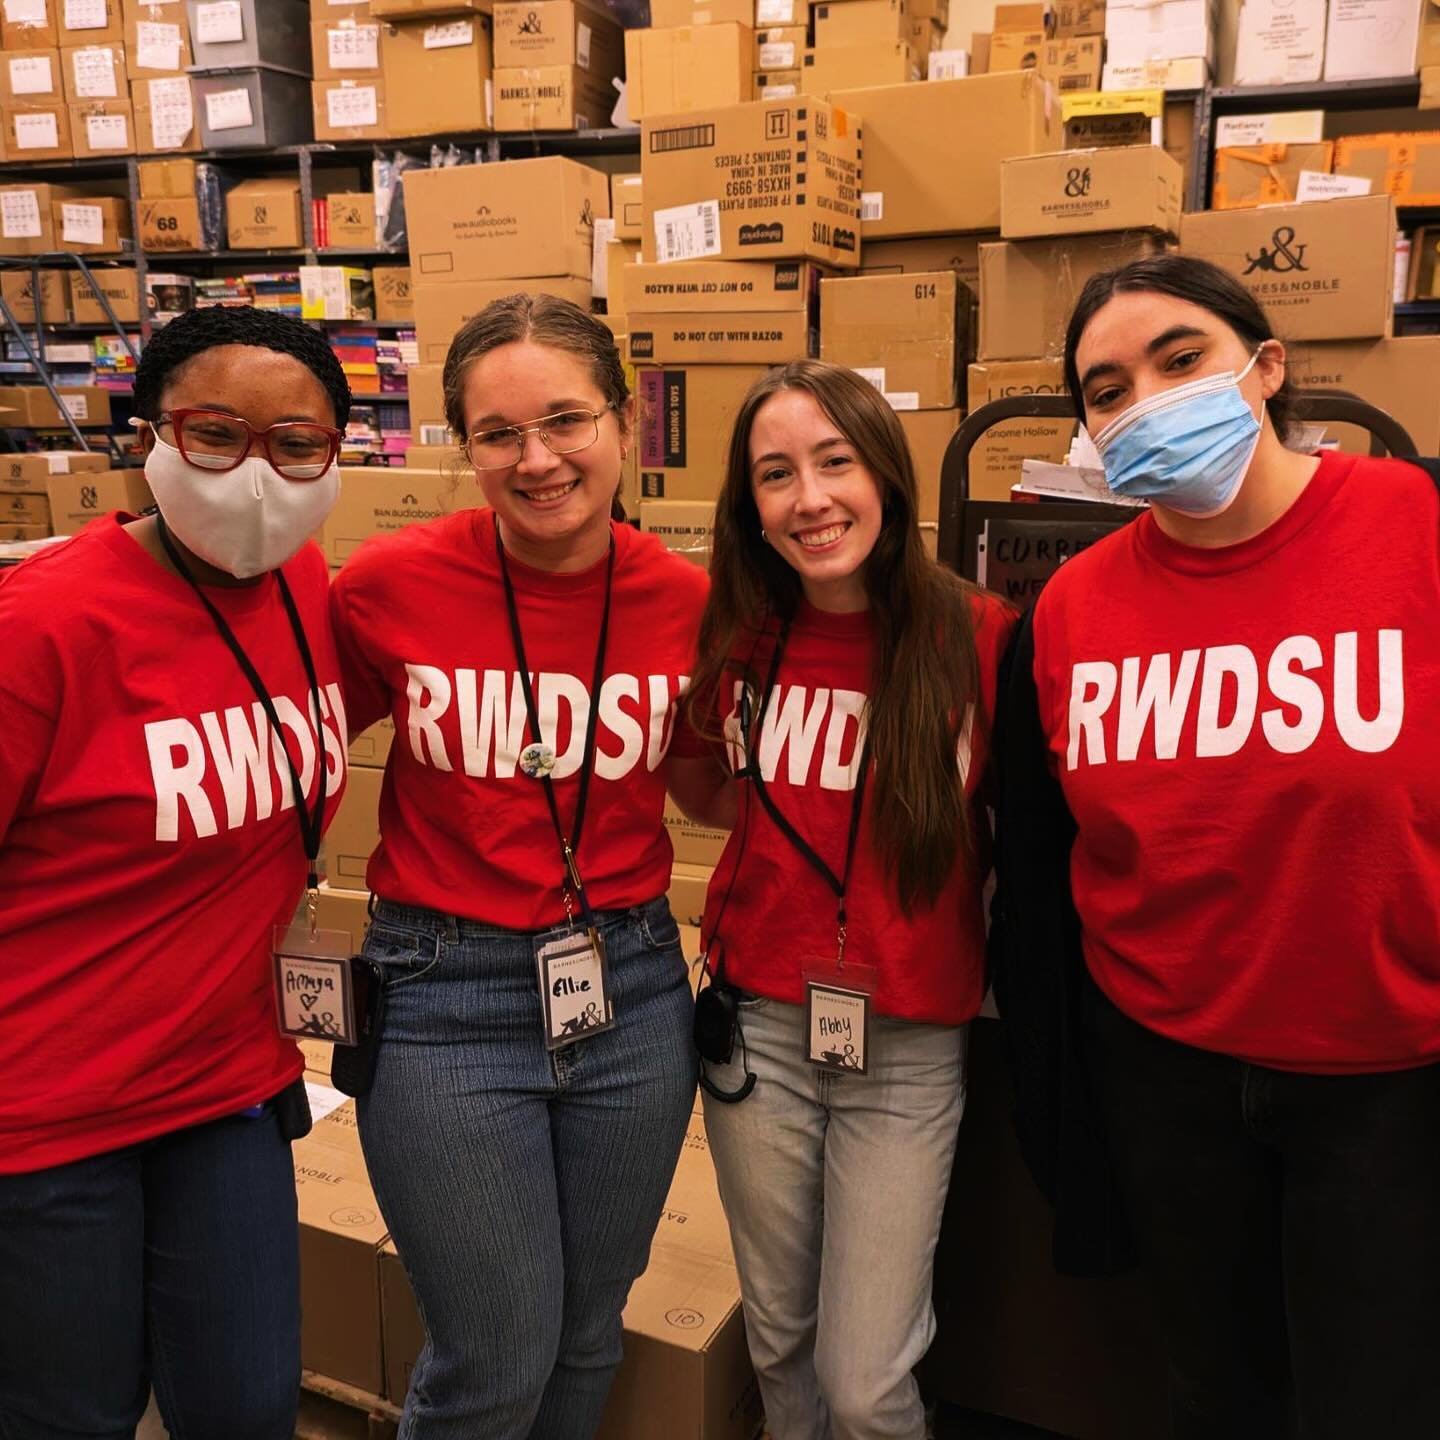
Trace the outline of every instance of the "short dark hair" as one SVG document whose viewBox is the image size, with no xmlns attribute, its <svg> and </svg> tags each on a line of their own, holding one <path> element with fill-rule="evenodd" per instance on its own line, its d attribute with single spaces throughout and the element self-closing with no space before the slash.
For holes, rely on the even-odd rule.
<svg viewBox="0 0 1440 1440">
<path fill-rule="evenodd" d="M 1084 286 L 1070 318 L 1065 341 L 1064 360 L 1065 380 L 1078 414 L 1084 418 L 1084 404 L 1076 358 L 1079 344 L 1093 316 L 1118 293 L 1155 292 L 1192 303 L 1223 320 L 1252 351 L 1266 341 L 1278 339 L 1261 304 L 1231 273 L 1207 261 L 1190 256 L 1168 253 L 1141 258 L 1117 269 L 1096 274 Z M 1293 390 L 1287 374 L 1278 391 L 1265 402 L 1276 436 L 1285 441 L 1293 419 Z"/>
<path fill-rule="evenodd" d="M 332 402 L 337 428 L 345 429 L 353 397 L 340 362 L 321 333 L 297 318 L 249 307 L 208 307 L 183 313 L 153 333 L 143 352 L 136 372 L 133 406 L 138 417 L 154 422 L 162 412 L 162 391 L 173 373 L 194 356 L 221 345 L 248 345 L 290 355 L 306 366 L 326 390 Z"/>
</svg>

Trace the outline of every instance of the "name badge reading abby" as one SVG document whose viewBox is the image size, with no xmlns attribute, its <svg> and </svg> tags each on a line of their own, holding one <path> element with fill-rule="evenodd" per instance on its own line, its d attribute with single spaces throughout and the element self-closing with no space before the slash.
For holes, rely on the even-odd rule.
<svg viewBox="0 0 1440 1440">
<path fill-rule="evenodd" d="M 536 946 L 538 982 L 542 1000 L 546 1047 L 552 1051 L 614 1027 L 613 1011 L 607 996 L 607 969 L 603 939 L 593 932 L 583 929 Z"/>
<path fill-rule="evenodd" d="M 871 1000 L 874 986 L 874 972 L 872 967 L 849 963 L 839 966 L 831 962 L 823 966 L 807 967 L 804 972 L 806 1001 L 806 1059 L 816 1066 L 843 1074 L 863 1076 L 868 1073 L 868 1050 Z"/>
<path fill-rule="evenodd" d="M 349 1046 L 357 1045 L 360 1037 L 352 975 L 350 935 L 346 932 L 322 930 L 311 931 L 303 921 L 287 927 L 277 927 L 273 956 L 279 1029 L 292 1038 L 322 1039 Z"/>
</svg>

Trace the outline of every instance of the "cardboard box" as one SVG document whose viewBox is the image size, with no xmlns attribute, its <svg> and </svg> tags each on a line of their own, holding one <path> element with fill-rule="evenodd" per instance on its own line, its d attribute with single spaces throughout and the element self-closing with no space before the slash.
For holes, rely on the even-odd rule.
<svg viewBox="0 0 1440 1440">
<path fill-rule="evenodd" d="M 140 196 L 144 198 L 187 198 L 196 195 L 198 188 L 197 162 L 183 159 L 141 161 L 138 165 Z"/>
<path fill-rule="evenodd" d="M 16 526 L 36 527 L 42 537 L 51 534 L 51 514 L 48 499 L 42 495 L 9 491 L 0 493 L 0 530 L 7 531 Z"/>
<path fill-rule="evenodd" d="M 1323 141 L 1311 144 L 1266 144 L 1217 148 L 1215 154 L 1212 205 L 1217 211 L 1294 202 L 1301 171 L 1328 173 L 1332 170 L 1334 142 Z"/>
<path fill-rule="evenodd" d="M 194 84 L 202 143 L 207 150 L 268 149 L 311 142 L 313 97 L 310 79 L 276 69 L 253 67 L 234 71 L 195 73 Z"/>
<path fill-rule="evenodd" d="M 658 536 L 669 550 L 708 570 L 713 542 L 715 506 L 714 501 L 682 501 L 644 500 L 638 504 L 640 530 Z"/>
<path fill-rule="evenodd" d="M 869 81 L 881 85 L 913 83 L 923 78 L 922 65 L 906 41 L 893 41 L 888 44 L 855 45 L 807 51 L 804 58 L 801 86 L 803 93 L 830 98 L 837 92 L 850 90 Z M 847 0 L 847 3 L 866 3 L 866 0 Z"/>
<path fill-rule="evenodd" d="M 1107 59 L 1102 76 L 1102 88 L 1107 91 L 1131 91 L 1139 89 L 1155 89 L 1163 91 L 1195 90 L 1205 87 L 1211 81 L 1211 63 L 1208 57 L 1184 57 L 1171 59 L 1133 60 L 1127 61 Z"/>
<path fill-rule="evenodd" d="M 30 102 L 10 101 L 4 107 L 3 153 L 12 162 L 38 162 L 48 160 L 73 158 L 73 146 L 70 133 L 68 105 L 62 100 Z"/>
<path fill-rule="evenodd" d="M 413 309 L 420 362 L 427 364 L 443 364 L 454 335 L 471 319 L 493 301 L 518 292 L 557 295 L 585 309 L 590 308 L 591 281 L 559 276 L 519 280 L 506 279 L 434 285 L 422 282 L 413 285 Z"/>
<path fill-rule="evenodd" d="M 713 872 L 709 867 L 675 864 L 672 869 L 670 885 L 667 889 L 667 899 L 672 913 L 681 926 L 699 927 L 703 918 L 708 888 Z"/>
<path fill-rule="evenodd" d="M 1048 38 L 1044 28 L 1027 31 L 995 31 L 991 37 L 988 73 L 993 74 L 1038 68 Z"/>
<path fill-rule="evenodd" d="M 626 290 L 626 267 L 640 262 L 641 246 L 639 241 L 612 241 L 607 245 L 605 258 L 607 293 L 606 302 L 608 319 L 616 329 L 616 334 L 628 334 Z"/>
<path fill-rule="evenodd" d="M 1395 198 L 1397 205 L 1428 206 L 1440 204 L 1440 133 L 1423 131 L 1340 137 L 1334 143 L 1334 174 L 1369 179 L 1372 194 L 1388 193 Z"/>
<path fill-rule="evenodd" d="M 453 473 L 408 468 L 395 470 L 378 467 L 341 467 L 339 497 L 324 526 L 324 548 L 330 568 L 339 568 L 362 542 L 373 535 L 387 533 L 446 514 L 456 507 L 458 470 Z M 353 873 L 340 878 L 357 879 Z"/>
<path fill-rule="evenodd" d="M 1389 195 L 1330 200 L 1326 202 L 1184 215 L 1181 227 L 1181 252 L 1215 262 L 1235 275 L 1265 307 L 1277 331 L 1289 340 L 1373 338 L 1389 334 L 1393 304 L 1395 211 Z"/>
<path fill-rule="evenodd" d="M 804 23 L 806 18 L 806 0 L 782 0 L 780 8 L 786 11 L 784 19 L 766 20 L 757 12 L 768 0 L 650 0 L 650 23 L 653 28 L 670 28 L 714 24 L 737 23 L 749 26 L 755 23 L 780 24 Z M 798 21 L 794 14 L 798 6 Z"/>
<path fill-rule="evenodd" d="M 1001 165 L 1001 234 L 1009 239 L 1094 233 L 1121 230 L 1149 230 L 1177 236 L 1182 206 L 1182 168 L 1159 147 L 1147 146 L 1061 151 L 1045 155 L 1018 157 Z"/>
<path fill-rule="evenodd" d="M 605 174 L 567 158 L 545 157 L 497 164 L 413 171 L 404 178 L 414 285 L 437 280 L 447 282 L 569 275 L 589 282 L 592 270 L 593 219 L 609 213 L 609 187 Z"/>
<path fill-rule="evenodd" d="M 1056 0 L 1052 10 L 1053 20 L 1053 32 L 1056 39 L 1084 36 L 1103 36 L 1105 32 L 1106 12 L 1106 0 Z"/>
<path fill-rule="evenodd" d="M 293 1143 L 293 1159 L 300 1224 L 301 1362 L 305 1368 L 377 1396 L 384 1387 L 380 1310 L 379 1251 L 387 1232 L 368 1179 L 356 1123 L 354 1101 L 347 1101 L 315 1124 L 309 1135 Z M 369 772 L 353 772 L 349 783 L 353 789 L 356 775 Z"/>
<path fill-rule="evenodd" d="M 33 272 L 28 268 L 0 270 L 0 294 L 18 323 L 33 324 L 36 318 L 33 294 Z M 41 318 L 50 323 L 63 323 L 72 320 L 71 303 L 70 272 L 63 270 L 42 270 L 40 277 Z M 10 457 L 0 457 L 1 463 Z"/>
<path fill-rule="evenodd" d="M 970 451 L 968 479 L 970 499 L 1008 501 L 1011 487 L 1020 480 L 1022 461 L 1028 458 L 1062 462 L 1077 427 L 1074 419 L 1031 418 L 1005 421 L 988 429 Z M 1057 358 L 975 363 L 969 367 L 967 385 L 968 409 L 970 413 L 995 400 L 1029 394 L 1065 394 L 1063 363 Z"/>
<path fill-rule="evenodd" d="M 406 20 L 414 18 L 432 19 L 484 11 L 488 17 L 487 0 L 370 0 L 369 13 L 378 18 Z"/>
<path fill-rule="evenodd" d="M 131 80 L 181 75 L 194 63 L 187 6 L 183 0 L 132 0 L 124 6 L 124 43 Z"/>
<path fill-rule="evenodd" d="M 442 379 L 443 363 L 422 363 L 410 367 L 407 373 L 407 381 L 412 438 L 417 445 L 427 446 L 454 444 L 446 421 Z"/>
<path fill-rule="evenodd" d="M 7 424 L 15 428 L 68 429 L 48 391 L 39 385 L 0 387 L 0 409 L 8 409 Z M 57 389 L 62 403 L 78 427 L 85 428 L 108 428 L 111 423 L 111 396 L 108 390 L 93 386 L 58 385 Z"/>
<path fill-rule="evenodd" d="M 1046 41 L 1040 53 L 1037 69 L 1061 93 L 1073 91 L 1093 91 L 1099 89 L 1102 80 L 1104 44 L 1102 36 L 1088 36 Z"/>
<path fill-rule="evenodd" d="M 369 922 L 369 891 L 331 887 L 329 882 L 322 880 L 318 888 L 317 911 L 317 929 L 338 930 L 349 934 L 353 953 L 360 951 Z M 321 1075 L 328 1084 L 334 1047 L 329 1042 L 299 1040 L 298 1044 L 304 1053 L 307 1072 Z M 351 748 L 352 764 L 356 747 L 364 737 L 374 734 L 381 727 L 377 725 L 353 742 Z"/>
<path fill-rule="evenodd" d="M 56 5 L 58 44 L 63 48 L 85 45 L 124 44 L 124 27 L 120 0 L 83 0 L 83 4 L 70 0 L 58 0 Z"/>
<path fill-rule="evenodd" d="M 1300 388 L 1338 389 L 1348 391 L 1386 411 L 1408 431 L 1420 455 L 1440 455 L 1440 389 L 1435 380 L 1440 371 L 1440 336 L 1416 336 L 1385 339 L 1287 345 L 1287 369 L 1293 384 Z M 1368 436 L 1356 426 L 1331 426 L 1330 432 L 1347 452 L 1368 453 Z"/>
<path fill-rule="evenodd" d="M 980 322 L 978 358 L 982 360 L 1024 360 L 1062 354 L 1066 326 L 1080 292 L 1090 276 L 1162 250 L 1162 242 L 1155 234 L 1112 234 L 1003 242 L 980 246 Z"/>
<path fill-rule="evenodd" d="M 117 511 L 137 513 L 154 503 L 141 469 L 108 470 L 87 469 L 49 475 L 43 483 L 50 507 L 52 534 L 72 536 L 93 520 Z M 104 460 L 103 455 L 85 459 Z"/>
<path fill-rule="evenodd" d="M 755 49 L 754 32 L 746 25 L 722 23 L 669 29 L 629 30 L 625 32 L 627 111 L 634 121 L 739 104 L 751 99 L 751 79 Z"/>
<path fill-rule="evenodd" d="M 752 77 L 755 100 L 769 103 L 806 93 L 803 69 L 798 67 L 794 69 L 757 73 Z"/>
<path fill-rule="evenodd" d="M 614 174 L 610 177 L 611 199 L 611 217 L 614 223 L 614 240 L 636 242 L 641 240 L 643 233 L 643 197 L 642 178 L 640 174 Z"/>
<path fill-rule="evenodd" d="M 575 67 L 588 72 L 607 86 L 610 78 L 622 74 L 625 62 L 623 32 L 609 13 L 571 0 L 501 0 L 493 7 L 495 67 Z"/>
<path fill-rule="evenodd" d="M 100 293 L 109 303 L 117 318 L 124 323 L 138 323 L 141 317 L 141 299 L 136 271 L 130 267 L 115 268 L 93 268 L 91 273 Z M 103 308 L 100 300 L 83 275 L 77 273 L 73 278 L 73 320 L 79 324 L 109 325 L 110 321 Z"/>
<path fill-rule="evenodd" d="M 889 45 L 902 38 L 910 16 L 906 0 L 844 0 L 844 3 L 814 3 L 811 8 L 815 48 L 820 49 L 864 44 Z"/>
<path fill-rule="evenodd" d="M 304 244 L 300 184 L 298 180 L 272 177 L 239 182 L 232 187 L 226 198 L 228 242 L 231 249 L 283 249 L 298 248 Z"/>
<path fill-rule="evenodd" d="M 1417 52 L 1417 63 L 1422 73 L 1426 70 L 1440 65 L 1440 0 L 1423 0 Z"/>
<path fill-rule="evenodd" d="M 757 103 L 645 121 L 641 129 L 645 169 L 643 254 L 646 261 L 714 258 L 767 260 L 811 258 L 854 269 L 859 259 L 859 131 L 841 107 L 796 97 L 773 104 Z"/>
<path fill-rule="evenodd" d="M 944 49 L 945 30 L 930 18 L 917 18 L 912 16 L 907 22 L 901 37 L 910 45 L 919 62 L 924 66 L 930 54 Z"/>
<path fill-rule="evenodd" d="M 1324 79 L 1328 81 L 1404 76 L 1416 73 L 1422 0 L 1330 0 L 1326 33 Z"/>
<path fill-rule="evenodd" d="M 923 525 L 938 523 L 942 464 L 946 450 L 964 414 L 963 408 L 903 411 L 896 412 L 909 447 L 916 476 L 918 495 L 918 518 Z"/>
<path fill-rule="evenodd" d="M 733 423 L 744 398 L 752 386 L 767 373 L 767 366 L 707 365 L 706 366 L 636 367 L 637 422 L 641 499 L 713 500 L 719 492 Z"/>
<path fill-rule="evenodd" d="M 67 102 L 127 99 L 129 94 L 129 78 L 123 45 L 118 42 L 108 45 L 83 45 L 61 50 L 64 97 Z"/>
<path fill-rule="evenodd" d="M 311 21 L 312 76 L 316 80 L 350 79 L 381 75 L 380 49 L 381 23 L 348 11 L 342 11 L 337 14 L 326 14 Z"/>
<path fill-rule="evenodd" d="M 817 335 L 810 319 L 804 312 L 735 312 L 718 314 L 705 312 L 656 313 L 630 312 L 628 318 L 629 359 L 632 363 L 699 364 L 778 364 L 816 354 Z"/>
<path fill-rule="evenodd" d="M 135 153 L 136 135 L 132 105 L 128 99 L 95 100 L 72 104 L 68 108 L 72 148 L 77 159 L 102 158 Z"/>
<path fill-rule="evenodd" d="M 1059 119 L 1044 80 L 1032 71 L 842 92 L 833 101 L 856 116 L 864 129 L 864 208 L 861 232 L 865 240 L 998 229 L 1000 221 L 1000 166 L 1006 158 L 1055 150 L 1059 136 Z M 967 136 L 964 146 L 954 144 L 957 134 Z"/>
<path fill-rule="evenodd" d="M 133 248 L 133 234 L 129 201 L 111 196 L 86 196 L 53 201 L 54 213 L 53 218 L 57 239 L 63 249 L 80 253 L 115 254 Z"/>
<path fill-rule="evenodd" d="M 1120 65 L 1149 60 L 1168 60 L 1186 57 L 1208 57 L 1212 54 L 1213 34 L 1213 0 L 1108 0 L 1105 33 L 1109 58 Z"/>
<path fill-rule="evenodd" d="M 0 11 L 0 44 L 6 52 L 48 50 L 59 46 L 59 32 L 57 16 L 58 0 L 29 0 L 26 4 L 4 6 Z"/>
<path fill-rule="evenodd" d="M 61 55 L 57 48 L 16 53 L 0 54 L 0 100 L 7 102 L 33 103 L 64 98 Z"/>
<path fill-rule="evenodd" d="M 895 274 L 951 269 L 977 298 L 979 293 L 979 246 L 999 239 L 998 232 L 967 235 L 940 235 L 893 241 L 867 242 L 862 255 L 861 273 Z"/>
<path fill-rule="evenodd" d="M 350 765 L 383 770 L 387 763 L 395 732 L 393 720 L 387 716 L 373 725 L 351 740 L 348 749 Z M 361 898 L 368 899 L 368 894 L 363 894 Z"/>
<path fill-rule="evenodd" d="M 136 81 L 132 89 L 138 152 L 143 153 L 192 153 L 201 150 L 199 127 L 192 79 L 187 75 Z"/>
<path fill-rule="evenodd" d="M 755 71 L 762 72 L 797 69 L 801 66 L 807 45 L 807 28 L 803 25 L 764 28 L 755 32 Z"/>
<path fill-rule="evenodd" d="M 854 369 L 881 391 L 896 410 L 951 409 L 957 406 L 959 374 L 970 357 L 970 295 L 952 270 L 911 275 L 876 275 L 827 280 L 821 284 L 821 358 Z"/>
<path fill-rule="evenodd" d="M 148 253 L 177 253 L 204 250 L 205 240 L 198 200 L 193 196 L 188 198 L 168 199 L 142 199 L 139 206 L 138 227 L 140 245 Z"/>
<path fill-rule="evenodd" d="M 748 312 L 774 313 L 812 310 L 817 302 L 819 282 L 825 269 L 810 262 L 778 262 L 769 265 L 755 262 L 695 261 L 662 265 L 641 263 L 627 266 L 624 272 L 624 307 L 627 312 L 724 314 Z"/>
<path fill-rule="evenodd" d="M 368 78 L 315 81 L 312 88 L 313 126 L 317 140 L 387 139 L 392 134 L 386 103 L 386 87 L 383 79 Z"/>
<path fill-rule="evenodd" d="M 729 837 L 730 831 L 703 826 L 690 819 L 667 797 L 664 814 L 665 827 L 671 840 L 675 858 L 680 863 L 712 867 L 718 863 Z"/>
<path fill-rule="evenodd" d="M 497 68 L 494 73 L 494 128 L 501 133 L 586 130 L 605 126 L 617 97 L 609 83 L 579 67 L 561 66 L 540 68 Z"/>
<path fill-rule="evenodd" d="M 414 314 L 410 267 L 406 265 L 375 265 L 373 272 L 377 321 L 392 322 L 414 321 Z"/>
<path fill-rule="evenodd" d="M 1215 142 L 1218 148 L 1243 147 L 1270 144 L 1307 144 L 1320 142 L 1323 138 L 1325 115 L 1323 110 L 1285 111 L 1218 117 L 1215 124 Z"/>
<path fill-rule="evenodd" d="M 54 476 L 89 474 L 93 475 L 108 472 L 111 462 L 106 454 L 87 451 L 42 451 L 44 452 L 0 455 L 0 491 L 47 494 L 47 483 Z M 121 475 L 139 475 L 140 471 L 120 471 Z"/>
<path fill-rule="evenodd" d="M 493 66 L 490 16 L 477 14 L 443 20 L 420 19 L 389 22 L 382 33 L 381 55 L 390 134 L 397 137 L 489 130 L 493 124 Z"/>
<path fill-rule="evenodd" d="M 376 241 L 375 196 L 368 192 L 338 192 L 325 197 L 328 248 L 361 249 L 374 249 Z"/>
<path fill-rule="evenodd" d="M 383 771 L 369 768 L 350 772 L 346 790 L 324 837 L 325 873 L 330 884 L 343 888 L 366 889 L 365 876 L 369 860 L 379 841 L 379 808 Z M 395 489 L 402 491 L 405 481 L 391 482 Z M 342 470 L 342 489 L 345 483 Z"/>
<path fill-rule="evenodd" d="M 80 192 L 73 187 L 31 182 L 24 184 L 0 185 L 0 255 L 29 255 L 49 253 L 62 248 L 59 229 L 55 223 L 55 204 L 60 201 L 77 198 Z"/>
<path fill-rule="evenodd" d="M 1242 86 L 1261 86 L 1318 82 L 1323 72 L 1327 0 L 1243 0 L 1239 10 L 1235 67 L 1232 84 Z"/>
<path fill-rule="evenodd" d="M 1152 88 L 1131 91 L 1066 95 L 1060 98 L 1064 149 L 1086 149 L 1150 144 L 1165 146 L 1166 101 L 1162 90 Z"/>
</svg>

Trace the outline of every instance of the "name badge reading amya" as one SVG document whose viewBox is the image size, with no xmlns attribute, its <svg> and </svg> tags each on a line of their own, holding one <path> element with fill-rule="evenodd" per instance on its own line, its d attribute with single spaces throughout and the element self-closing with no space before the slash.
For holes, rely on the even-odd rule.
<svg viewBox="0 0 1440 1440">
<path fill-rule="evenodd" d="M 832 960 L 805 967 L 806 1060 L 819 1067 L 845 1075 L 867 1075 L 870 1010 L 875 978 L 873 967 L 850 963 L 838 967 Z"/>
<path fill-rule="evenodd" d="M 608 974 L 603 940 L 592 930 L 580 930 L 536 946 L 537 977 L 542 1003 L 546 1047 L 552 1051 L 612 1028 L 615 1022 L 608 996 Z"/>
<path fill-rule="evenodd" d="M 273 959 L 279 1029 L 292 1038 L 320 1039 L 354 1047 L 360 1038 L 351 962 L 351 936 L 346 932 L 318 930 L 312 933 L 303 920 L 289 926 L 276 926 Z"/>
</svg>

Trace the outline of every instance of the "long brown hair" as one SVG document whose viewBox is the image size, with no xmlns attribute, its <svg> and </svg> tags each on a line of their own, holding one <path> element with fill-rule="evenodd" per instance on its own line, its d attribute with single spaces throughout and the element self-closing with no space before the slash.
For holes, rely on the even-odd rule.
<svg viewBox="0 0 1440 1440">
<path fill-rule="evenodd" d="M 875 388 L 847 368 L 805 359 L 771 370 L 745 397 L 731 435 L 726 472 L 716 507 L 709 600 L 701 622 L 696 671 L 689 691 L 693 723 L 703 729 L 726 680 L 741 668 L 737 658 L 758 630 L 793 617 L 803 590 L 797 573 L 763 538 L 751 481 L 750 436 L 756 415 L 768 399 L 787 388 L 809 392 L 879 483 L 884 514 L 879 535 L 864 568 L 864 581 L 873 619 L 874 659 L 865 719 L 874 768 L 868 808 L 874 845 L 890 864 L 901 905 L 908 913 L 918 899 L 933 904 L 951 872 L 957 853 L 973 854 L 974 841 L 956 752 L 972 701 L 979 724 L 978 664 L 970 604 L 971 586 L 926 556 L 919 529 L 916 479 L 906 438 L 895 413 Z"/>
<path fill-rule="evenodd" d="M 630 393 L 614 336 L 602 323 L 568 300 L 542 293 L 516 293 L 492 301 L 468 321 L 453 338 L 441 373 L 446 422 L 464 452 L 466 433 L 463 399 L 464 378 L 470 366 L 489 352 L 505 344 L 528 340 L 564 351 L 588 366 L 593 380 L 615 412 L 623 434 L 629 429 L 625 407 Z M 612 518 L 623 522 L 627 518 L 619 492 L 619 477 L 612 501 Z"/>
</svg>

